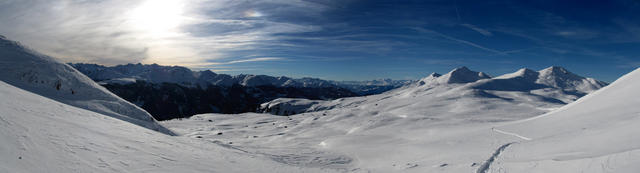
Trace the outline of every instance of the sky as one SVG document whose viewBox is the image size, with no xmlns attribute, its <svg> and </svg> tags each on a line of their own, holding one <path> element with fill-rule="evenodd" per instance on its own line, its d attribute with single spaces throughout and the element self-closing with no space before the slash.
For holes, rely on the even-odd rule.
<svg viewBox="0 0 640 173">
<path fill-rule="evenodd" d="M 483 1 L 445 0 L 187 0 L 0 0 L 0 34 L 24 44 L 38 51 L 58 58 L 66 62 L 78 62 L 110 65 L 137 63 L 186 66 L 194 70 L 207 70 L 229 74 L 264 74 L 277 76 L 308 77 L 336 80 L 366 80 L 383 78 L 402 79 L 418 79 L 434 72 L 445 73 L 456 67 L 464 66 L 496 76 L 525 68 L 538 70 L 551 66 L 562 66 L 577 74 L 610 82 L 640 66 L 640 0 L 593 1 L 589 0 L 538 0 L 534 1 L 492 0 Z"/>
</svg>

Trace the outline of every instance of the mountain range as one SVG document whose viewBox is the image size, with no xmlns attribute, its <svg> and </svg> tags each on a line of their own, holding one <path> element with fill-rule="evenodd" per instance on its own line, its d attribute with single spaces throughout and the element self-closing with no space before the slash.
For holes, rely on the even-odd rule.
<svg viewBox="0 0 640 173">
<path fill-rule="evenodd" d="M 177 66 L 163 66 L 155 64 L 131 64 L 112 66 L 110 67 L 94 64 L 74 63 L 76 64 L 69 64 L 88 76 L 92 79 L 103 84 L 117 83 L 122 84 L 132 83 L 139 80 L 151 83 L 174 83 L 189 87 L 194 87 L 199 86 L 203 88 L 214 86 L 229 87 L 233 85 L 239 85 L 248 87 L 267 86 L 284 87 L 307 88 L 320 88 L 339 87 L 344 88 L 361 95 L 374 94 L 387 91 L 383 89 L 393 89 L 409 82 L 409 80 L 398 80 L 384 79 L 368 81 L 334 81 L 308 77 L 295 79 L 283 76 L 277 77 L 265 75 L 258 75 L 242 74 L 233 76 L 225 74 L 219 74 L 209 70 L 199 71 L 193 71 L 185 67 Z"/>
<path fill-rule="evenodd" d="M 270 113 L 280 115 L 289 115 L 304 112 L 312 112 L 332 109 L 338 107 L 352 107 L 364 104 L 387 105 L 394 105 L 398 107 L 409 108 L 403 105 L 416 105 L 418 110 L 424 111 L 432 105 L 436 104 L 433 109 L 449 109 L 449 111 L 462 111 L 449 105 L 461 104 L 461 100 L 479 100 L 486 103 L 478 105 L 485 107 L 495 107 L 495 104 L 503 103 L 511 105 L 510 107 L 528 107 L 532 110 L 539 110 L 543 108 L 551 109 L 574 101 L 583 96 L 607 85 L 607 83 L 590 78 L 578 76 L 561 67 L 552 66 L 539 71 L 535 71 L 524 68 L 512 73 L 491 78 L 487 73 L 473 71 L 465 67 L 456 68 L 444 75 L 433 73 L 426 77 L 404 86 L 381 94 L 364 97 L 354 97 L 328 101 L 293 98 L 281 98 L 262 104 L 258 112 Z M 388 98 L 406 98 L 402 100 L 414 100 L 409 102 L 393 100 Z M 486 102 L 487 99 L 497 100 L 494 102 Z M 532 111 L 534 115 L 540 111 Z"/>
</svg>

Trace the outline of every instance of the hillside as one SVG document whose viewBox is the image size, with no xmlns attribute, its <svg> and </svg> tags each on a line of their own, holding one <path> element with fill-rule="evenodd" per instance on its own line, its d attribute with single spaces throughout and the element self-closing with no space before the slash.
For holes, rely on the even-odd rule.
<svg viewBox="0 0 640 173">
<path fill-rule="evenodd" d="M 299 172 L 298 168 L 272 161 L 277 155 L 250 154 L 239 151 L 228 145 L 214 141 L 164 135 L 109 116 L 67 105 L 12 86 L 0 80 L 0 94 L 5 98 L 16 98 L 14 99 L 0 99 L 0 151 L 0 172 L 260 172 L 266 170 L 278 172 Z M 308 169 L 304 171 L 321 172 L 318 170 Z"/>
<path fill-rule="evenodd" d="M 491 167 L 495 169 L 501 169 L 511 172 L 531 171 L 536 172 L 635 172 L 640 168 L 637 164 L 640 160 L 638 149 L 640 145 L 640 140 L 637 136 L 638 127 L 640 127 L 640 109 L 636 106 L 640 104 L 640 93 L 637 88 L 640 88 L 640 68 L 615 81 L 610 85 L 557 110 L 543 115 L 502 126 L 495 128 L 500 131 L 516 134 L 524 138 L 518 140 L 503 151 L 500 158 L 501 163 Z"/>
<path fill-rule="evenodd" d="M 60 102 L 106 115 L 136 124 L 151 129 L 171 134 L 167 129 L 157 124 L 154 118 L 144 110 L 124 100 L 110 92 L 70 66 L 60 62 L 53 58 L 36 52 L 16 42 L 0 37 L 0 75 L 0 80 L 12 85 Z"/>
</svg>

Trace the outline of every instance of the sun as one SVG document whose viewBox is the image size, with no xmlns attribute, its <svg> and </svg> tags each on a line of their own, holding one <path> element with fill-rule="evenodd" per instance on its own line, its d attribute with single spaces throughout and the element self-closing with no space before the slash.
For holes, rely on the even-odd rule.
<svg viewBox="0 0 640 173">
<path fill-rule="evenodd" d="M 183 14 L 183 9 L 184 5 L 181 1 L 177 0 L 147 0 L 137 7 L 130 12 L 129 17 L 132 23 L 133 27 L 146 33 L 152 36 L 165 36 L 170 34 L 176 30 L 182 23 L 184 19 Z"/>
</svg>

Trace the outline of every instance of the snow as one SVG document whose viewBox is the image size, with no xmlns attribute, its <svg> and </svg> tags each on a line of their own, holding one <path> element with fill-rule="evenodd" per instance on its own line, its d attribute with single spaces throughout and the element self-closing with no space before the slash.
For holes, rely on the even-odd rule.
<svg viewBox="0 0 640 173">
<path fill-rule="evenodd" d="M 60 62 L 53 58 L 36 52 L 27 48 L 16 42 L 2 38 L 0 41 L 0 72 L 0 80 L 26 90 L 70 105 L 86 109 L 127 121 L 141 126 L 171 134 L 167 129 L 157 124 L 151 115 L 142 109 L 124 100 L 113 94 L 84 75 L 68 65 Z"/>
<path fill-rule="evenodd" d="M 0 172 L 262 172 L 266 170 L 276 172 L 301 172 L 299 168 L 276 162 L 272 159 L 279 155 L 268 155 L 256 153 L 246 153 L 227 144 L 222 144 L 215 140 L 210 140 L 166 135 L 97 113 L 74 107 L 20 89 L 0 81 L 0 95 L 6 98 L 19 98 L 17 99 L 0 99 L 0 153 Z M 322 170 L 307 168 L 304 172 L 323 172 Z"/>
<path fill-rule="evenodd" d="M 471 71 L 471 70 L 466 67 L 459 67 L 461 68 L 457 68 L 442 76 L 438 77 L 437 82 L 442 84 L 447 83 L 445 84 L 458 83 L 468 83 L 478 81 L 478 80 L 491 78 L 490 76 L 482 72 Z"/>
</svg>

